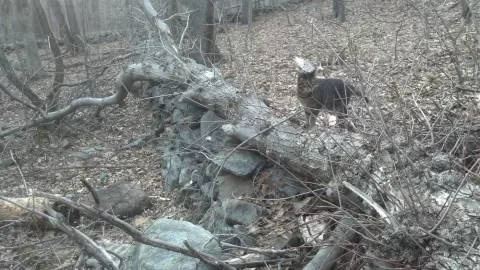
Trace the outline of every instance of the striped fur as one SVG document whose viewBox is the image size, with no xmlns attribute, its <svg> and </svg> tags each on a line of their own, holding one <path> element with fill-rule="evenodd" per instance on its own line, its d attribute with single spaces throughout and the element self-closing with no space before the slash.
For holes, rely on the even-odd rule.
<svg viewBox="0 0 480 270">
<path fill-rule="evenodd" d="M 297 91 L 297 96 L 300 102 L 304 107 L 307 119 L 306 128 L 310 128 L 314 126 L 320 109 L 326 109 L 338 112 L 338 117 L 343 118 L 347 116 L 347 107 L 352 95 L 362 96 L 362 93 L 350 84 L 343 81 L 343 80 L 331 78 L 315 78 L 315 72 L 309 73 L 302 73 L 298 72 Z M 364 99 L 368 102 L 367 98 Z"/>
</svg>

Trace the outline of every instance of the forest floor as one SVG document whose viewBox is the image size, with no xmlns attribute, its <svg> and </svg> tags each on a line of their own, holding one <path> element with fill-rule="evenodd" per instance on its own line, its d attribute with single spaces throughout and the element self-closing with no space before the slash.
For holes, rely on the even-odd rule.
<svg viewBox="0 0 480 270">
<path fill-rule="evenodd" d="M 457 92 L 458 78 L 452 59 L 454 48 L 449 39 L 445 26 L 455 35 L 461 26 L 459 6 L 450 10 L 455 1 L 447 1 L 437 8 L 440 16 L 430 13 L 423 18 L 415 9 L 404 6 L 397 6 L 391 1 L 362 0 L 348 2 L 347 22 L 341 24 L 331 16 L 331 1 L 325 2 L 321 6 L 299 5 L 289 12 L 282 11 L 256 16 L 245 48 L 248 26 L 228 23 L 226 33 L 217 34 L 218 44 L 225 58 L 219 67 L 225 77 L 234 78 L 234 83 L 240 88 L 258 93 L 268 99 L 279 116 L 286 116 L 300 107 L 295 96 L 296 81 L 293 57 L 298 56 L 326 66 L 330 72 L 330 77 L 337 77 L 364 86 L 364 91 L 373 101 L 371 108 L 382 111 L 385 123 L 394 125 L 406 121 L 408 126 L 415 127 L 415 121 L 430 121 L 434 125 L 444 114 L 453 113 L 458 117 L 475 116 L 479 95 L 467 91 Z M 17 164 L 0 169 L 0 195 L 10 197 L 25 197 L 25 183 L 28 188 L 63 195 L 73 194 L 80 196 L 88 192 L 78 179 L 87 179 L 95 188 L 121 181 L 137 182 L 152 198 L 153 207 L 140 216 L 129 221 L 141 230 L 158 217 L 182 219 L 189 213 L 164 195 L 159 160 L 154 141 L 139 149 L 119 150 L 121 146 L 150 132 L 152 118 L 147 101 L 128 96 L 126 108 L 108 107 L 102 111 L 102 118 L 96 119 L 91 115 L 95 109 L 83 109 L 64 119 L 55 130 L 38 127 L 16 135 L 21 144 L 14 145 L 13 150 L 0 153 L 0 160 L 8 160 L 13 155 Z M 46 243 L 23 249 L 7 249 L 0 254 L 0 266 L 8 261 L 12 265 L 32 265 L 34 261 L 48 268 L 65 263 L 64 258 L 72 259 L 80 250 L 70 242 L 65 242 L 60 255 L 52 244 Z M 52 232 L 31 230 L 18 226 L 0 225 L 1 247 L 12 247 L 52 237 Z M 460 34 L 457 45 L 462 59 L 461 67 L 464 72 L 464 88 L 475 89 L 476 72 L 472 67 L 472 58 L 467 56 L 473 42 L 470 34 Z M 0 125 L 21 125 L 27 122 L 23 107 L 1 95 L 0 100 Z M 97 240 L 105 238 L 112 240 L 131 241 L 128 237 L 104 223 L 93 225 L 90 221 L 86 221 L 78 228 Z M 93 88 L 97 97 L 110 95 L 114 90 L 114 77 L 135 58 L 111 66 Z M 129 52 L 118 43 L 100 44 L 92 55 L 116 51 L 118 56 Z M 42 98 L 47 93 L 52 81 L 52 76 L 28 83 Z M 84 66 L 67 70 L 65 82 L 71 83 L 85 79 Z M 85 160 L 73 157 L 74 152 L 93 147 L 100 147 L 97 154 Z M 74 91 L 64 88 L 63 98 L 74 98 L 91 94 L 86 88 Z M 354 109 L 352 119 L 362 119 L 369 117 L 364 108 Z M 83 57 L 67 58 L 66 65 L 83 61 Z M 333 64 L 338 54 L 346 61 L 344 65 Z M 289 228 L 280 228 L 273 232 L 280 234 Z M 5 85 L 7 80 L 0 78 Z"/>
</svg>

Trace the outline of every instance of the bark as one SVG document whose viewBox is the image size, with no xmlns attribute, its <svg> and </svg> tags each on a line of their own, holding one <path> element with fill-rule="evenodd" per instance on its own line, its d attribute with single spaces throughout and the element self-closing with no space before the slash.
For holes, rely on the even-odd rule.
<svg viewBox="0 0 480 270">
<path fill-rule="evenodd" d="M 8 44 L 8 37 L 9 31 L 7 21 L 7 17 L 5 12 L 5 8 L 6 4 L 5 3 L 9 1 L 7 0 L 0 0 L 0 37 L 2 37 L 0 41 L 0 43 Z"/>
<path fill-rule="evenodd" d="M 90 18 L 92 26 L 92 32 L 96 32 L 100 31 L 100 14 L 99 7 L 100 9 L 99 3 L 100 1 L 91 0 L 89 1 L 91 10 Z"/>
<path fill-rule="evenodd" d="M 26 68 L 28 76 L 32 76 L 40 72 L 42 67 L 41 63 L 40 56 L 33 27 L 34 20 L 32 4 L 30 0 L 16 0 L 15 2 L 16 6 L 17 22 L 19 26 L 19 30 L 16 34 L 20 36 L 23 36 L 24 46 L 26 57 Z"/>
<path fill-rule="evenodd" d="M 193 11 L 190 14 L 188 32 L 189 39 L 194 43 L 193 48 L 194 51 L 190 53 L 189 57 L 193 59 L 198 63 L 208 66 L 221 59 L 220 51 L 215 43 L 216 33 L 215 34 L 213 0 L 193 0 L 188 3 L 187 9 Z"/>
<path fill-rule="evenodd" d="M 334 17 L 339 19 L 340 22 L 345 22 L 346 20 L 345 13 L 345 9 L 344 0 L 333 0 L 333 11 Z"/>
<path fill-rule="evenodd" d="M 47 96 L 46 102 L 46 106 L 47 110 L 55 110 L 57 107 L 57 100 L 61 89 L 59 85 L 63 83 L 64 79 L 64 71 L 65 69 L 61 52 L 60 48 L 50 27 L 46 27 L 46 33 L 49 39 L 51 49 L 54 56 L 55 62 L 55 72 L 54 81 L 52 86 L 52 90 Z M 47 16 L 43 7 L 39 1 L 34 1 L 35 10 L 38 16 L 39 21 L 47 22 Z M 45 25 L 48 26 L 48 23 Z"/>
<path fill-rule="evenodd" d="M 179 13 L 178 5 L 177 0 L 168 0 L 167 17 L 172 17 L 172 18 L 169 23 L 170 29 L 173 37 L 177 38 L 179 39 L 182 32 L 181 29 L 181 21 L 179 17 L 174 15 L 178 13 Z"/>
<path fill-rule="evenodd" d="M 67 15 L 68 22 L 70 29 L 74 42 L 74 55 L 77 55 L 79 53 L 84 53 L 85 49 L 85 46 L 83 41 L 81 37 L 81 33 L 77 18 L 77 17 L 74 4 L 71 0 L 65 0 L 65 8 Z"/>
<path fill-rule="evenodd" d="M 470 17 L 471 19 L 472 13 L 468 0 L 460 0 L 460 2 L 462 9 L 462 13 L 461 15 L 463 19 L 468 20 Z"/>
<path fill-rule="evenodd" d="M 39 216 L 30 214 L 31 212 L 23 208 L 32 208 L 38 210 L 36 211 L 44 212 L 45 208 L 44 203 L 50 204 L 50 201 L 47 199 L 39 197 L 26 197 L 24 198 L 9 198 L 7 199 L 17 204 L 23 206 L 21 207 L 3 200 L 0 200 L 0 221 L 21 221 L 25 222 L 29 225 L 43 227 L 49 225 L 48 221 Z"/>
<path fill-rule="evenodd" d="M 75 42 L 73 36 L 67 23 L 60 3 L 59 0 L 48 0 L 48 4 L 56 19 L 59 25 L 61 33 L 63 34 L 64 38 L 66 41 L 67 48 L 70 53 L 72 56 L 75 54 L 75 50 L 74 46 Z"/>
<path fill-rule="evenodd" d="M 252 10 L 253 6 L 252 4 L 252 0 L 242 0 L 242 14 L 241 21 L 244 25 L 248 24 L 251 18 L 250 18 L 252 15 Z"/>
<path fill-rule="evenodd" d="M 43 103 L 43 102 L 33 91 L 28 85 L 23 83 L 18 79 L 7 58 L 3 50 L 0 50 L 0 65 L 5 73 L 8 80 L 23 94 L 37 107 L 41 107 Z"/>
<path fill-rule="evenodd" d="M 32 5 L 32 10 L 35 18 L 34 20 L 34 24 L 37 25 L 40 31 L 37 35 L 37 38 L 39 38 L 43 40 L 45 37 L 49 37 L 49 34 L 51 31 L 48 21 L 47 17 L 43 11 L 43 15 L 38 13 L 37 8 L 37 4 L 40 4 L 41 7 L 42 5 L 40 0 L 35 0 L 37 1 L 30 0 L 33 6 Z M 43 10 L 43 6 L 42 9 Z"/>
<path fill-rule="evenodd" d="M 326 245 L 322 246 L 315 256 L 303 269 L 306 270 L 327 270 L 332 269 L 335 264 L 341 257 L 346 251 L 348 246 L 352 246 L 354 242 L 357 237 L 357 234 L 353 228 L 356 221 L 351 218 L 344 218 L 337 223 L 337 226 L 333 233 L 329 238 Z"/>
</svg>

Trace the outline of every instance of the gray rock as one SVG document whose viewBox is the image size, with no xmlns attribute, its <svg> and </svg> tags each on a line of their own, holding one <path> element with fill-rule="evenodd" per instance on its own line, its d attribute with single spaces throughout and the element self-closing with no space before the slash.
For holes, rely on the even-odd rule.
<svg viewBox="0 0 480 270">
<path fill-rule="evenodd" d="M 145 135 L 140 138 L 134 140 L 120 147 L 120 151 L 121 150 L 136 148 L 140 148 L 146 145 L 150 141 L 151 137 L 151 135 Z"/>
<path fill-rule="evenodd" d="M 438 174 L 437 181 L 436 181 L 439 186 L 448 187 L 454 187 L 459 183 L 460 183 L 463 177 L 459 172 L 455 171 L 443 171 L 442 173 Z"/>
<path fill-rule="evenodd" d="M 100 201 L 100 209 L 110 212 L 116 216 L 124 218 L 125 217 L 131 217 L 143 212 L 146 209 L 151 206 L 151 201 L 147 194 L 134 183 L 124 182 L 119 182 L 97 190 L 97 194 Z M 89 194 L 79 199 L 84 203 L 91 206 L 95 205 L 92 195 Z"/>
<path fill-rule="evenodd" d="M 108 42 L 112 42 L 116 40 L 116 38 L 115 34 L 111 33 L 107 35 L 106 40 Z"/>
<path fill-rule="evenodd" d="M 170 152 L 171 153 L 165 153 L 165 156 L 163 158 L 163 162 L 161 170 L 161 173 L 165 181 L 164 186 L 166 192 L 171 193 L 175 188 L 179 187 L 179 177 L 182 166 L 182 159 L 178 154 Z"/>
<path fill-rule="evenodd" d="M 177 125 L 176 128 L 178 130 L 178 134 L 181 140 L 181 145 L 188 148 L 199 149 L 198 144 L 199 146 L 199 140 L 201 136 L 201 133 L 200 128 L 192 129 L 184 125 Z"/>
<path fill-rule="evenodd" d="M 24 139 L 17 134 L 11 134 L 13 135 L 9 135 L 4 138 L 5 144 L 7 146 L 15 148 L 18 148 L 23 146 L 23 143 Z"/>
<path fill-rule="evenodd" d="M 451 159 L 449 155 L 445 153 L 440 152 L 436 152 L 435 154 L 434 152 L 434 156 L 432 159 L 431 169 L 437 172 L 442 172 L 450 169 L 451 167 Z"/>
<path fill-rule="evenodd" d="M 67 138 L 63 138 L 61 141 L 61 145 L 63 149 L 66 149 L 72 146 L 72 144 Z"/>
<path fill-rule="evenodd" d="M 254 246 L 256 241 L 254 237 L 248 235 L 249 229 L 245 226 L 237 225 L 231 226 L 226 223 L 225 214 L 224 210 L 219 202 L 213 204 L 207 211 L 203 218 L 199 221 L 199 225 L 208 230 L 217 234 L 220 241 L 224 241 L 231 244 L 242 246 Z"/>
<path fill-rule="evenodd" d="M 201 190 L 203 194 L 214 201 L 218 199 L 219 190 L 218 189 L 218 185 L 212 186 L 215 184 L 212 182 L 208 182 L 210 183 L 206 183 L 201 186 Z"/>
<path fill-rule="evenodd" d="M 16 71 L 22 71 L 22 63 L 17 59 L 11 62 L 11 67 Z"/>
<path fill-rule="evenodd" d="M 99 151 L 102 151 L 106 149 L 102 147 L 91 147 L 89 148 L 84 148 L 79 151 L 72 154 L 71 156 L 82 159 L 88 159 L 98 154 Z"/>
<path fill-rule="evenodd" d="M 267 174 L 271 180 L 272 185 L 279 191 L 283 193 L 288 197 L 294 196 L 308 191 L 302 184 L 298 179 L 302 179 L 302 177 L 292 173 L 279 168 L 271 168 L 262 172 L 263 174 Z"/>
<path fill-rule="evenodd" d="M 213 178 L 217 176 L 219 166 L 213 163 L 211 163 L 206 167 L 205 172 L 205 176 L 209 178 L 210 179 L 215 179 Z M 227 173 L 223 171 L 222 171 L 218 174 L 220 175 L 224 175 Z"/>
<path fill-rule="evenodd" d="M 182 154 L 181 151 L 175 148 L 167 148 L 162 150 L 164 151 L 163 155 L 163 159 L 161 169 L 161 173 L 164 179 L 165 183 L 165 192 L 170 193 L 176 188 L 180 187 L 179 181 L 180 173 L 183 168 L 192 166 L 197 164 L 193 154 Z"/>
<path fill-rule="evenodd" d="M 217 181 L 218 181 L 219 190 L 218 199 L 225 203 L 229 199 L 240 198 L 252 195 L 254 191 L 252 180 L 246 177 L 240 177 L 229 174 L 218 177 Z"/>
<path fill-rule="evenodd" d="M 156 239 L 160 239 L 174 245 L 184 246 L 183 241 L 188 241 L 194 249 L 207 253 L 220 259 L 221 253 L 221 249 L 214 236 L 209 232 L 202 228 L 185 221 L 180 221 L 165 219 L 158 219 L 144 232 L 145 236 Z M 173 269 L 196 270 L 201 270 L 214 269 L 213 267 L 205 264 L 198 259 L 186 256 L 179 253 L 140 244 L 135 247 L 132 263 L 132 269 L 153 270 L 169 270 Z"/>
<path fill-rule="evenodd" d="M 205 137 L 212 132 L 220 127 L 225 123 L 225 119 L 224 119 L 213 112 L 213 111 L 209 110 L 209 111 L 205 113 L 202 117 L 200 121 L 201 125 L 201 131 L 202 137 Z"/>
<path fill-rule="evenodd" d="M 124 259 L 120 268 L 122 270 L 132 269 L 131 262 L 131 258 L 133 254 L 133 250 L 132 245 L 128 244 L 124 244 L 112 241 L 105 239 L 99 244 L 105 249 L 114 253 L 118 255 Z M 85 265 L 90 269 L 100 270 L 104 268 L 101 265 L 97 260 L 92 257 L 88 257 L 85 261 Z M 120 263 L 120 259 L 116 256 L 111 256 L 112 260 L 118 268 Z"/>
<path fill-rule="evenodd" d="M 244 151 L 236 151 L 231 155 L 230 155 L 223 166 L 223 170 L 227 171 L 237 176 L 245 176 L 249 175 L 255 171 L 261 169 L 264 165 L 264 159 L 261 157 L 250 152 Z M 221 165 L 229 153 L 230 152 L 225 151 L 225 152 L 220 153 L 212 160 L 216 165 L 221 166 Z"/>
<path fill-rule="evenodd" d="M 176 109 L 179 109 L 183 115 L 182 119 L 183 118 L 189 116 L 196 116 L 196 119 L 199 121 L 205 112 L 205 109 L 203 109 L 191 104 L 183 102 L 176 102 L 175 105 Z"/>
<path fill-rule="evenodd" d="M 209 149 L 215 152 L 220 152 L 225 149 L 234 147 L 239 144 L 236 140 L 226 135 L 223 130 L 219 129 L 213 131 L 210 135 L 206 137 L 201 137 L 205 139 L 204 140 L 203 145 Z"/>
<path fill-rule="evenodd" d="M 226 223 L 231 226 L 239 224 L 241 225 L 245 225 L 253 223 L 257 218 L 259 218 L 262 212 L 262 208 L 260 206 L 247 202 L 240 200 L 230 199 L 221 205 L 224 211 Z"/>
<path fill-rule="evenodd" d="M 194 165 L 186 167 L 185 167 L 181 169 L 179 176 L 179 186 L 183 187 L 184 186 L 188 184 L 188 183 L 192 181 L 192 176 L 193 172 L 199 169 L 199 165 Z"/>
<path fill-rule="evenodd" d="M 10 166 L 15 164 L 13 160 L 10 158 L 8 159 L 0 159 L 0 169 L 4 169 Z"/>
</svg>

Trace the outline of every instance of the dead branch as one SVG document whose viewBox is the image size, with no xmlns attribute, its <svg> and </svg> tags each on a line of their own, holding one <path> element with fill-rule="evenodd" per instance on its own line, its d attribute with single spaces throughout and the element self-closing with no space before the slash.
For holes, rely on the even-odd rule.
<svg viewBox="0 0 480 270">
<path fill-rule="evenodd" d="M 180 253 L 189 257 L 198 258 L 195 253 L 186 248 L 171 244 L 170 243 L 148 237 L 142 234 L 143 233 L 129 224 L 105 212 L 105 211 L 96 209 L 78 202 L 74 202 L 64 197 L 58 195 L 54 195 L 42 192 L 34 192 L 34 195 L 49 199 L 78 210 L 84 213 L 88 216 L 99 218 L 122 230 L 133 238 L 134 241 L 147 245 L 164 249 Z M 215 257 L 209 254 L 199 251 L 195 251 L 208 261 L 209 265 L 216 267 L 222 267 L 225 269 L 235 270 L 236 269 Z"/>
<path fill-rule="evenodd" d="M 7 94 L 10 98 L 10 99 L 20 103 L 21 104 L 39 113 L 43 116 L 45 116 L 45 112 L 38 107 L 26 102 L 21 99 L 17 97 L 11 92 L 0 82 L 0 90 Z"/>
<path fill-rule="evenodd" d="M 0 65 L 4 71 L 8 80 L 23 94 L 31 101 L 33 105 L 37 107 L 41 107 L 43 105 L 43 101 L 39 98 L 29 86 L 24 83 L 22 83 L 16 75 L 8 60 L 8 59 L 3 51 L 4 50 L 0 50 Z"/>
<path fill-rule="evenodd" d="M 356 222 L 353 218 L 343 218 L 338 222 L 336 227 L 332 235 L 327 241 L 332 245 L 327 245 L 320 248 L 320 249 L 315 256 L 303 269 L 306 270 L 327 270 L 331 269 L 335 263 L 342 255 L 346 251 L 346 247 L 352 244 L 357 236 L 357 234 L 352 228 Z"/>
</svg>

